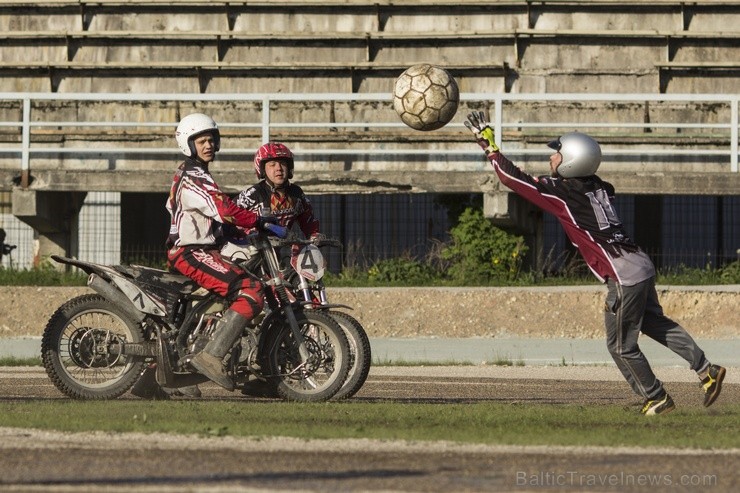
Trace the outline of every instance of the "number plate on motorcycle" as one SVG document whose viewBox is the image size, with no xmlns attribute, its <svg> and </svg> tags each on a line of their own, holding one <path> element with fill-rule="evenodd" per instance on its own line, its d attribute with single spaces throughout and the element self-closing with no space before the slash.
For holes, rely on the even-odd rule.
<svg viewBox="0 0 740 493">
<path fill-rule="evenodd" d="M 317 281 L 323 277 L 326 265 L 325 260 L 319 248 L 313 245 L 307 245 L 299 251 L 299 253 L 291 258 L 291 264 L 298 274 L 311 281 Z"/>
</svg>

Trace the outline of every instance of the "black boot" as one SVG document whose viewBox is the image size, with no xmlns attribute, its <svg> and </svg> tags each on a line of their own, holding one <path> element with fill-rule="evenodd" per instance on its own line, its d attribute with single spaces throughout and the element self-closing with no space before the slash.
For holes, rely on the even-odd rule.
<svg viewBox="0 0 740 493">
<path fill-rule="evenodd" d="M 162 390 L 170 396 L 180 397 L 201 398 L 202 394 L 198 386 L 196 385 L 174 388 L 163 387 Z"/>
<path fill-rule="evenodd" d="M 149 364 L 131 390 L 131 394 L 140 398 L 150 400 L 168 400 L 170 396 L 157 382 L 155 377 L 156 371 L 156 363 Z"/>
<path fill-rule="evenodd" d="M 193 385 L 179 388 L 169 388 L 160 386 L 156 379 L 156 363 L 150 363 L 142 374 L 142 375 L 132 388 L 131 394 L 140 398 L 150 400 L 167 400 L 171 397 L 182 397 L 201 398 L 201 392 L 197 385 Z"/>
<path fill-rule="evenodd" d="M 231 310 L 227 310 L 215 329 L 215 333 L 202 351 L 197 354 L 190 360 L 190 364 L 200 373 L 229 391 L 234 391 L 234 381 L 224 372 L 223 359 L 234 343 L 241 335 L 248 321 L 245 317 Z"/>
</svg>

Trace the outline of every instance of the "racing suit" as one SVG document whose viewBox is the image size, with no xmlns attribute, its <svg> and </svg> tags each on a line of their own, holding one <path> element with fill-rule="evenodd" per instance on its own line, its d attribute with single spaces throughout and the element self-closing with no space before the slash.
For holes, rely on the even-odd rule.
<svg viewBox="0 0 740 493">
<path fill-rule="evenodd" d="M 266 209 L 277 218 L 278 223 L 289 229 L 296 221 L 304 235 L 309 238 L 319 233 L 319 221 L 314 217 L 311 203 L 300 187 L 289 182 L 279 188 L 274 188 L 266 180 L 262 180 L 253 186 L 242 191 L 236 199 L 236 204 L 240 207 L 258 213 L 260 209 Z"/>
<path fill-rule="evenodd" d="M 706 370 L 709 365 L 704 353 L 684 328 L 664 315 L 655 290 L 655 269 L 651 260 L 627 235 L 612 203 L 615 191 L 613 186 L 595 175 L 582 178 L 534 177 L 522 171 L 500 152 L 492 152 L 489 156 L 495 171 L 503 184 L 528 201 L 555 216 L 563 227 L 568 238 L 579 251 L 591 270 L 600 281 L 606 283 L 608 288 L 605 306 L 605 321 L 608 350 L 633 391 L 647 399 L 652 399 L 664 394 L 663 384 L 656 377 L 638 344 L 638 337 L 641 332 L 667 347 L 686 360 L 697 373 Z"/>
<path fill-rule="evenodd" d="M 251 187 L 242 191 L 238 196 L 236 200 L 237 205 L 243 208 L 259 214 L 261 209 L 267 211 L 274 217 L 277 223 L 286 228 L 290 229 L 296 222 L 306 238 L 315 238 L 319 233 L 319 221 L 314 217 L 311 203 L 301 188 L 297 185 L 287 182 L 282 187 L 274 187 L 264 179 Z M 287 269 L 291 256 L 297 254 L 301 248 L 295 244 L 290 251 L 278 252 L 282 269 Z M 256 264 L 247 262 L 247 268 L 254 268 Z"/>
<path fill-rule="evenodd" d="M 259 314 L 263 306 L 262 285 L 245 271 L 219 252 L 224 241 L 223 224 L 249 229 L 257 226 L 258 216 L 251 211 L 239 207 L 217 186 L 208 169 L 208 165 L 192 158 L 186 158 L 176 172 L 166 206 L 171 216 L 171 224 L 167 242 L 169 267 L 196 281 L 200 286 L 215 292 L 224 297 L 230 304 L 230 309 L 249 319 Z"/>
</svg>

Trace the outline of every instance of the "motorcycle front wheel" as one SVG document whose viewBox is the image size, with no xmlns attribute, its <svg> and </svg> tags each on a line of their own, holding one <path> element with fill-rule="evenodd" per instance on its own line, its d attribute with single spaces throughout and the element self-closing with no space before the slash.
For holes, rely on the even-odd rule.
<svg viewBox="0 0 740 493">
<path fill-rule="evenodd" d="M 371 365 L 371 348 L 368 336 L 359 321 L 353 317 L 343 312 L 337 311 L 330 311 L 329 314 L 334 318 L 346 334 L 350 348 L 350 366 L 347 379 L 341 388 L 333 397 L 334 400 L 347 399 L 355 395 L 364 384 L 368 376 Z"/>
<path fill-rule="evenodd" d="M 303 361 L 299 352 L 299 347 L 287 320 L 268 335 L 265 347 L 268 373 L 269 378 L 279 396 L 285 400 L 304 402 L 320 402 L 329 400 L 337 393 L 346 380 L 350 363 L 350 355 L 349 344 L 343 330 L 334 319 L 324 314 L 308 310 L 294 312 L 308 353 L 307 361 Z"/>
<path fill-rule="evenodd" d="M 136 381 L 143 371 L 144 363 L 142 359 L 118 354 L 115 347 L 122 343 L 143 342 L 142 329 L 99 294 L 78 296 L 68 301 L 55 311 L 48 322 L 42 337 L 42 361 L 49 378 L 60 391 L 71 398 L 85 400 L 103 400 L 116 398 L 126 392 Z"/>
</svg>

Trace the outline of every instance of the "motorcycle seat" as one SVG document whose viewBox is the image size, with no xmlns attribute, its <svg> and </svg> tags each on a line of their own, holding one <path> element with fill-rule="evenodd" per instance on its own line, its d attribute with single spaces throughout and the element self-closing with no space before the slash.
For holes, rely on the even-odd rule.
<svg viewBox="0 0 740 493">
<path fill-rule="evenodd" d="M 131 265 L 129 273 L 141 282 L 150 286 L 168 291 L 172 291 L 177 286 L 179 286 L 178 292 L 181 294 L 189 294 L 198 289 L 199 285 L 194 281 L 186 276 L 159 269 L 137 265 Z"/>
</svg>

